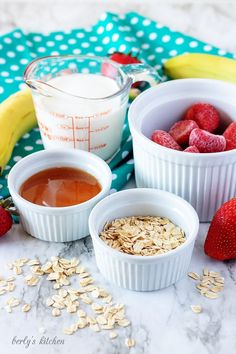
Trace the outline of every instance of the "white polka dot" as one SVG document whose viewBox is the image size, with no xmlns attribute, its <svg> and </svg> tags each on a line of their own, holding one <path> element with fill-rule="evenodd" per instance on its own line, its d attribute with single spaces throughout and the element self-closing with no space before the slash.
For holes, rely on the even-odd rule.
<svg viewBox="0 0 236 354">
<path fill-rule="evenodd" d="M 153 55 L 149 55 L 147 59 L 150 60 L 154 60 L 155 59 L 155 55 L 151 54 Z"/>
<path fill-rule="evenodd" d="M 87 42 L 84 42 L 80 45 L 82 46 L 80 47 L 87 48 L 91 45 Z"/>
<path fill-rule="evenodd" d="M 32 58 L 36 58 L 38 56 L 36 54 L 31 52 L 30 54 Z"/>
<path fill-rule="evenodd" d="M 226 53 L 226 51 L 221 49 L 219 51 L 218 49 L 218 54 L 221 55 L 225 55 Z"/>
<path fill-rule="evenodd" d="M 171 38 L 169 35 L 165 35 L 162 37 L 162 41 L 165 43 L 169 42 Z"/>
<path fill-rule="evenodd" d="M 55 39 L 59 41 L 62 40 L 63 40 L 63 36 L 59 34 L 57 34 L 56 36 L 55 34 Z"/>
<path fill-rule="evenodd" d="M 36 128 L 32 129 L 37 132 L 39 132 L 39 128 L 38 127 Z"/>
<path fill-rule="evenodd" d="M 137 24 L 139 20 L 138 17 L 133 17 L 130 22 L 132 24 Z"/>
<path fill-rule="evenodd" d="M 116 33 L 112 35 L 112 41 L 115 42 L 119 39 L 119 35 L 120 34 Z"/>
<path fill-rule="evenodd" d="M 150 47 L 151 46 L 147 43 L 145 43 L 141 45 L 141 48 L 144 49 L 149 49 Z"/>
<path fill-rule="evenodd" d="M 59 52 L 57 51 L 53 51 L 52 50 L 51 55 L 59 55 Z"/>
<path fill-rule="evenodd" d="M 5 79 L 5 82 L 8 83 L 13 83 L 13 79 L 8 78 L 10 79 Z"/>
<path fill-rule="evenodd" d="M 92 36 L 88 39 L 92 42 L 97 42 L 98 39 L 96 38 L 98 37 Z"/>
<path fill-rule="evenodd" d="M 12 42 L 11 38 L 7 37 L 3 39 L 4 42 L 8 44 L 11 44 Z"/>
<path fill-rule="evenodd" d="M 26 146 L 23 148 L 27 151 L 32 151 L 33 149 L 33 147 L 31 146 Z"/>
<path fill-rule="evenodd" d="M 210 45 L 206 45 L 203 47 L 204 51 L 211 51 L 212 50 L 212 46 Z"/>
<path fill-rule="evenodd" d="M 21 38 L 22 36 L 23 35 L 19 32 L 14 32 L 13 35 L 15 38 Z"/>
<path fill-rule="evenodd" d="M 163 25 L 159 23 L 157 23 L 156 25 L 156 29 L 157 27 L 158 29 L 163 28 Z"/>
<path fill-rule="evenodd" d="M 145 26 L 149 26 L 151 23 L 151 21 L 147 19 L 143 20 L 142 24 Z"/>
<path fill-rule="evenodd" d="M 131 159 L 125 163 L 128 163 L 126 164 L 133 165 L 134 164 L 134 160 L 132 159 Z"/>
<path fill-rule="evenodd" d="M 165 58 L 161 59 L 162 64 L 164 64 L 167 60 L 168 59 Z"/>
<path fill-rule="evenodd" d="M 175 42 L 177 45 L 180 45 L 184 43 L 184 39 L 181 37 L 180 37 L 176 39 Z"/>
<path fill-rule="evenodd" d="M 10 165 L 6 165 L 4 169 L 4 170 L 8 170 L 12 167 Z"/>
<path fill-rule="evenodd" d="M 62 50 L 67 50 L 68 48 L 68 46 L 64 44 L 63 44 L 58 47 Z"/>
<path fill-rule="evenodd" d="M 171 50 L 169 53 L 170 56 L 176 56 L 177 55 L 177 51 L 175 50 Z"/>
<path fill-rule="evenodd" d="M 126 51 L 126 46 L 127 45 L 123 44 L 119 46 L 119 51 L 123 52 Z"/>
<path fill-rule="evenodd" d="M 135 40 L 135 38 L 133 37 L 126 36 L 125 39 L 127 42 L 134 42 Z"/>
<path fill-rule="evenodd" d="M 0 86 L 0 93 L 1 95 L 4 91 L 3 87 Z"/>
<path fill-rule="evenodd" d="M 112 174 L 112 180 L 113 180 L 117 179 L 117 175 L 116 174 Z"/>
<path fill-rule="evenodd" d="M 144 35 L 144 31 L 140 30 L 141 31 L 136 32 L 136 36 L 139 37 L 143 37 Z"/>
<path fill-rule="evenodd" d="M 55 42 L 53 41 L 47 41 L 46 44 L 48 47 L 53 47 L 55 44 Z"/>
<path fill-rule="evenodd" d="M 26 43 L 28 47 L 32 47 L 33 45 L 33 43 L 31 41 L 27 40 Z"/>
<path fill-rule="evenodd" d="M 76 34 L 76 37 L 81 39 L 82 37 L 83 39 L 85 35 L 83 34 L 85 33 L 79 32 Z"/>
<path fill-rule="evenodd" d="M 196 41 L 192 41 L 189 43 L 189 47 L 194 48 L 198 46 L 198 42 Z"/>
<path fill-rule="evenodd" d="M 44 53 L 46 50 L 46 48 L 44 47 L 40 47 L 36 50 L 40 53 Z"/>
<path fill-rule="evenodd" d="M 27 132 L 25 135 L 24 134 L 22 138 L 24 139 L 28 139 L 30 136 L 29 132 L 28 134 Z"/>
<path fill-rule="evenodd" d="M 90 63 L 89 61 L 89 66 L 92 66 L 93 67 L 98 65 L 99 64 L 95 61 L 91 61 Z"/>
<path fill-rule="evenodd" d="M 0 49 L 1 51 L 3 47 L 1 43 L 0 45 Z"/>
<path fill-rule="evenodd" d="M 20 60 L 20 63 L 23 64 L 23 65 L 28 63 L 30 61 L 28 59 L 24 58 Z"/>
<path fill-rule="evenodd" d="M 24 83 L 20 83 L 18 87 L 19 87 L 20 90 L 27 88 L 27 85 L 23 82 Z"/>
<path fill-rule="evenodd" d="M 104 31 L 104 27 L 103 26 L 99 26 L 97 30 L 98 35 L 99 34 L 102 34 Z"/>
<path fill-rule="evenodd" d="M 157 34 L 153 32 L 154 33 L 150 33 L 149 36 L 150 41 L 151 40 L 155 40 L 157 38 Z"/>
<path fill-rule="evenodd" d="M 68 40 L 68 43 L 74 45 L 72 44 L 76 44 L 76 40 L 72 38 Z"/>
<path fill-rule="evenodd" d="M 8 174 L 6 174 L 5 177 L 6 180 L 8 178 Z"/>
<path fill-rule="evenodd" d="M 153 67 L 157 70 L 159 70 L 163 67 L 159 64 L 158 64 Z"/>
<path fill-rule="evenodd" d="M 110 194 L 112 194 L 118 191 L 114 188 L 113 187 L 110 191 Z"/>
<path fill-rule="evenodd" d="M 22 45 L 17 45 L 16 48 L 16 50 L 22 52 L 20 51 L 24 51 L 25 47 Z"/>
<path fill-rule="evenodd" d="M 18 81 L 22 81 L 22 76 L 15 76 L 15 80 Z"/>
<path fill-rule="evenodd" d="M 100 20 L 104 21 L 107 17 L 107 15 L 105 11 L 100 17 Z"/>
<path fill-rule="evenodd" d="M 82 68 L 81 71 L 83 73 L 89 73 L 90 72 L 88 68 Z"/>
<path fill-rule="evenodd" d="M 129 153 L 129 151 L 123 151 L 122 154 L 122 160 L 123 158 L 124 160 L 125 156 L 126 158 Z"/>
<path fill-rule="evenodd" d="M 9 51 L 6 53 L 9 58 L 14 58 L 16 56 L 15 52 L 11 51 Z"/>
<path fill-rule="evenodd" d="M 131 175 L 131 173 L 128 173 L 126 179 L 127 177 L 127 181 L 130 179 Z"/>
<path fill-rule="evenodd" d="M 1 185 L 0 183 L 0 189 L 4 188 L 3 187 L 2 183 Z"/>
<path fill-rule="evenodd" d="M 103 45 L 104 44 L 108 44 L 110 42 L 110 38 L 108 36 L 106 37 L 102 40 Z"/>
<path fill-rule="evenodd" d="M 17 162 L 23 158 L 20 156 L 16 156 L 12 158 L 14 159 L 13 160 L 16 162 Z"/>
<path fill-rule="evenodd" d="M 107 32 L 108 31 L 112 30 L 113 26 L 114 28 L 113 23 L 112 24 L 111 22 L 107 24 L 106 27 Z"/>
<path fill-rule="evenodd" d="M 38 35 L 37 35 L 33 37 L 33 39 L 35 42 L 39 42 L 42 41 L 42 37 Z"/>
<path fill-rule="evenodd" d="M 104 49 L 100 46 L 96 46 L 95 49 L 95 51 L 100 52 Z"/>
<path fill-rule="evenodd" d="M 2 77 L 8 77 L 10 75 L 9 72 L 5 71 L 2 71 L 1 74 Z"/>
<path fill-rule="evenodd" d="M 38 145 L 42 145 L 43 143 L 41 139 L 37 139 L 39 140 L 36 140 L 36 144 Z"/>
<path fill-rule="evenodd" d="M 73 54 L 80 54 L 81 52 L 81 50 L 77 48 L 73 50 Z"/>
<path fill-rule="evenodd" d="M 11 65 L 10 68 L 12 71 L 16 71 L 19 70 L 19 66 L 17 65 Z"/>
</svg>

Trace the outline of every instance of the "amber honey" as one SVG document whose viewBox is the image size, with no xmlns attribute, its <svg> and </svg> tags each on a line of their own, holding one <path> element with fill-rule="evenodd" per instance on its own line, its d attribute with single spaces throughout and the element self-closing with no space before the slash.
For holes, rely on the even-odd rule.
<svg viewBox="0 0 236 354">
<path fill-rule="evenodd" d="M 68 167 L 57 167 L 55 168 L 45 169 L 29 177 L 22 185 L 20 189 L 20 195 L 25 199 L 35 204 L 50 207 L 65 207 L 83 203 L 97 195 L 101 190 L 101 186 L 95 177 L 84 171 L 79 169 Z"/>
</svg>

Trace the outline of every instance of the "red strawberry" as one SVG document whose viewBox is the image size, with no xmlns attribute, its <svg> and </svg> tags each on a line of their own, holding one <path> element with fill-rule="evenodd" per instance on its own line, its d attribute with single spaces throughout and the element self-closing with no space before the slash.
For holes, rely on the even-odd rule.
<svg viewBox="0 0 236 354">
<path fill-rule="evenodd" d="M 200 153 L 200 152 L 196 146 L 190 146 L 184 150 L 184 152 L 195 153 Z"/>
<path fill-rule="evenodd" d="M 197 128 L 193 130 L 192 131 L 189 138 L 189 145 L 197 147 L 200 152 L 205 153 L 221 152 L 225 150 L 226 146 L 226 141 L 223 135 L 215 135 L 204 130 Z"/>
<path fill-rule="evenodd" d="M 172 137 L 170 134 L 165 131 L 161 130 L 155 130 L 152 135 L 151 137 L 152 141 L 153 141 L 158 144 L 168 148 L 181 151 L 182 150 L 181 148 Z"/>
<path fill-rule="evenodd" d="M 136 57 L 132 56 L 132 53 L 124 54 L 126 53 L 116 52 L 110 56 L 110 59 L 116 62 L 124 65 L 131 64 L 140 63 L 140 60 Z"/>
<path fill-rule="evenodd" d="M 180 120 L 182 121 L 177 121 L 177 122 L 173 124 L 169 131 L 169 133 L 179 145 L 188 145 L 190 133 L 194 128 L 198 128 L 198 126 L 196 122 L 192 120 Z"/>
<path fill-rule="evenodd" d="M 12 220 L 11 214 L 1 206 L 0 207 L 0 237 L 7 233 L 11 228 L 12 226 L 13 221 Z"/>
<path fill-rule="evenodd" d="M 224 260 L 236 258 L 236 198 L 234 198 L 229 201 L 223 204 L 216 213 L 212 221 L 205 241 L 204 248 L 205 253 L 209 256 L 216 259 L 220 260 Z"/>
<path fill-rule="evenodd" d="M 236 122 L 234 122 L 230 124 L 225 131 L 224 134 L 223 134 L 226 140 L 226 150 L 229 150 L 236 149 Z"/>
<path fill-rule="evenodd" d="M 218 127 L 220 123 L 220 116 L 217 110 L 212 105 L 205 103 L 196 103 L 189 108 L 185 114 L 183 119 L 186 120 L 193 120 L 197 123 L 200 128 L 205 130 L 211 132 L 215 131 Z"/>
</svg>

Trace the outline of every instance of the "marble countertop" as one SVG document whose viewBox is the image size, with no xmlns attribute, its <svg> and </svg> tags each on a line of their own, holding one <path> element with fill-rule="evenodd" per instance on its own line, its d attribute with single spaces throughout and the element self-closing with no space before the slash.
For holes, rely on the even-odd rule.
<svg viewBox="0 0 236 354">
<path fill-rule="evenodd" d="M 202 223 L 189 270 L 201 273 L 204 267 L 221 272 L 225 279 L 225 288 L 219 299 L 211 300 L 200 296 L 194 286 L 194 282 L 186 276 L 175 285 L 161 291 L 146 293 L 131 292 L 108 284 L 99 273 L 96 265 L 90 236 L 74 243 L 60 244 L 42 242 L 26 235 L 19 225 L 15 225 L 8 235 L 0 239 L 0 275 L 8 276 L 12 273 L 6 267 L 6 263 L 20 257 L 37 258 L 44 262 L 53 255 L 67 258 L 78 257 L 91 272 L 96 280 L 113 295 L 115 301 L 126 304 L 127 316 L 132 320 L 132 326 L 119 330 L 119 336 L 111 342 L 106 331 L 95 333 L 88 329 L 83 329 L 70 336 L 63 335 L 62 328 L 73 322 L 67 313 L 55 319 L 43 302 L 53 291 L 50 283 L 42 281 L 35 287 L 28 289 L 20 275 L 16 282 L 17 286 L 14 292 L 0 296 L 0 354 L 55 354 L 72 354 L 76 353 L 87 354 L 165 354 L 234 354 L 236 347 L 236 262 L 217 262 L 204 255 L 203 244 L 208 225 Z M 145 2 L 129 0 L 123 2 L 116 0 L 102 2 L 98 0 L 61 1 L 51 0 L 42 2 L 28 0 L 16 1 L 0 0 L 1 22 L 1 34 L 18 26 L 28 31 L 47 31 L 86 26 L 96 22 L 100 14 L 106 10 L 117 12 L 138 11 L 171 27 L 228 50 L 236 52 L 235 35 L 236 5 L 234 1 L 160 1 L 146 0 Z M 9 315 L 3 307 L 6 301 L 11 295 L 31 304 L 32 310 L 23 314 L 18 306 Z M 123 344 L 127 336 L 134 338 L 138 344 L 129 351 Z M 39 344 L 43 336 L 50 341 L 56 338 L 65 344 Z M 204 311 L 200 314 L 192 313 L 191 304 L 201 304 Z M 17 339 L 26 343 L 16 344 Z M 41 328 L 45 328 L 45 334 L 41 333 Z M 27 339 L 30 343 L 27 349 Z M 35 338 L 36 344 L 32 344 Z"/>
<path fill-rule="evenodd" d="M 55 292 L 50 282 L 41 280 L 36 287 L 27 287 L 23 281 L 23 275 L 17 276 L 15 292 L 0 296 L 0 338 L 2 354 L 22 354 L 26 353 L 35 354 L 65 354 L 72 354 L 76 353 L 87 354 L 147 354 L 217 354 L 234 353 L 236 346 L 236 329 L 235 325 L 236 311 L 236 267 L 235 262 L 217 262 L 204 255 L 203 244 L 208 225 L 202 223 L 189 270 L 201 273 L 204 267 L 221 273 L 225 278 L 225 288 L 219 299 L 210 300 L 200 295 L 195 288 L 195 282 L 186 276 L 176 284 L 166 289 L 154 292 L 134 292 L 122 289 L 108 284 L 98 271 L 95 262 L 92 244 L 90 237 L 71 243 L 63 244 L 47 243 L 26 235 L 20 225 L 15 225 L 10 233 L 0 240 L 0 275 L 10 276 L 12 273 L 5 264 L 21 257 L 39 258 L 43 263 L 52 256 L 58 256 L 66 258 L 79 257 L 82 263 L 92 274 L 95 280 L 112 294 L 115 302 L 126 304 L 127 316 L 132 321 L 132 327 L 117 329 L 118 337 L 110 341 L 107 331 L 97 333 L 89 329 L 81 329 L 71 336 L 63 335 L 63 328 L 75 322 L 77 316 L 64 313 L 59 317 L 52 317 L 50 308 L 45 305 L 45 299 Z M 32 309 L 27 313 L 22 313 L 20 306 L 14 308 L 13 313 L 7 313 L 3 307 L 7 299 L 13 296 L 31 305 Z M 136 346 L 130 350 L 124 346 L 126 336 L 136 339 Z M 190 307 L 192 304 L 201 305 L 204 311 L 200 314 L 193 313 Z M 56 338 L 65 344 L 42 344 L 42 342 Z M 26 343 L 15 343 L 18 339 Z M 31 341 L 28 348 L 27 341 Z M 46 332 L 41 334 L 43 328 Z"/>
</svg>

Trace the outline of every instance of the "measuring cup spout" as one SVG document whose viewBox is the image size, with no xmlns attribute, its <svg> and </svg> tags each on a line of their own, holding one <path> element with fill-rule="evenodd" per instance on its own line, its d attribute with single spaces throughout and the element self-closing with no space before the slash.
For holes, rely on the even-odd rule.
<svg viewBox="0 0 236 354">
<path fill-rule="evenodd" d="M 50 93 L 50 89 L 53 90 L 53 87 L 52 87 L 46 83 L 42 81 L 34 79 L 29 79 L 25 78 L 25 82 L 31 89 L 36 91 L 42 95 L 46 96 L 47 97 L 51 97 L 53 94 Z"/>
</svg>

